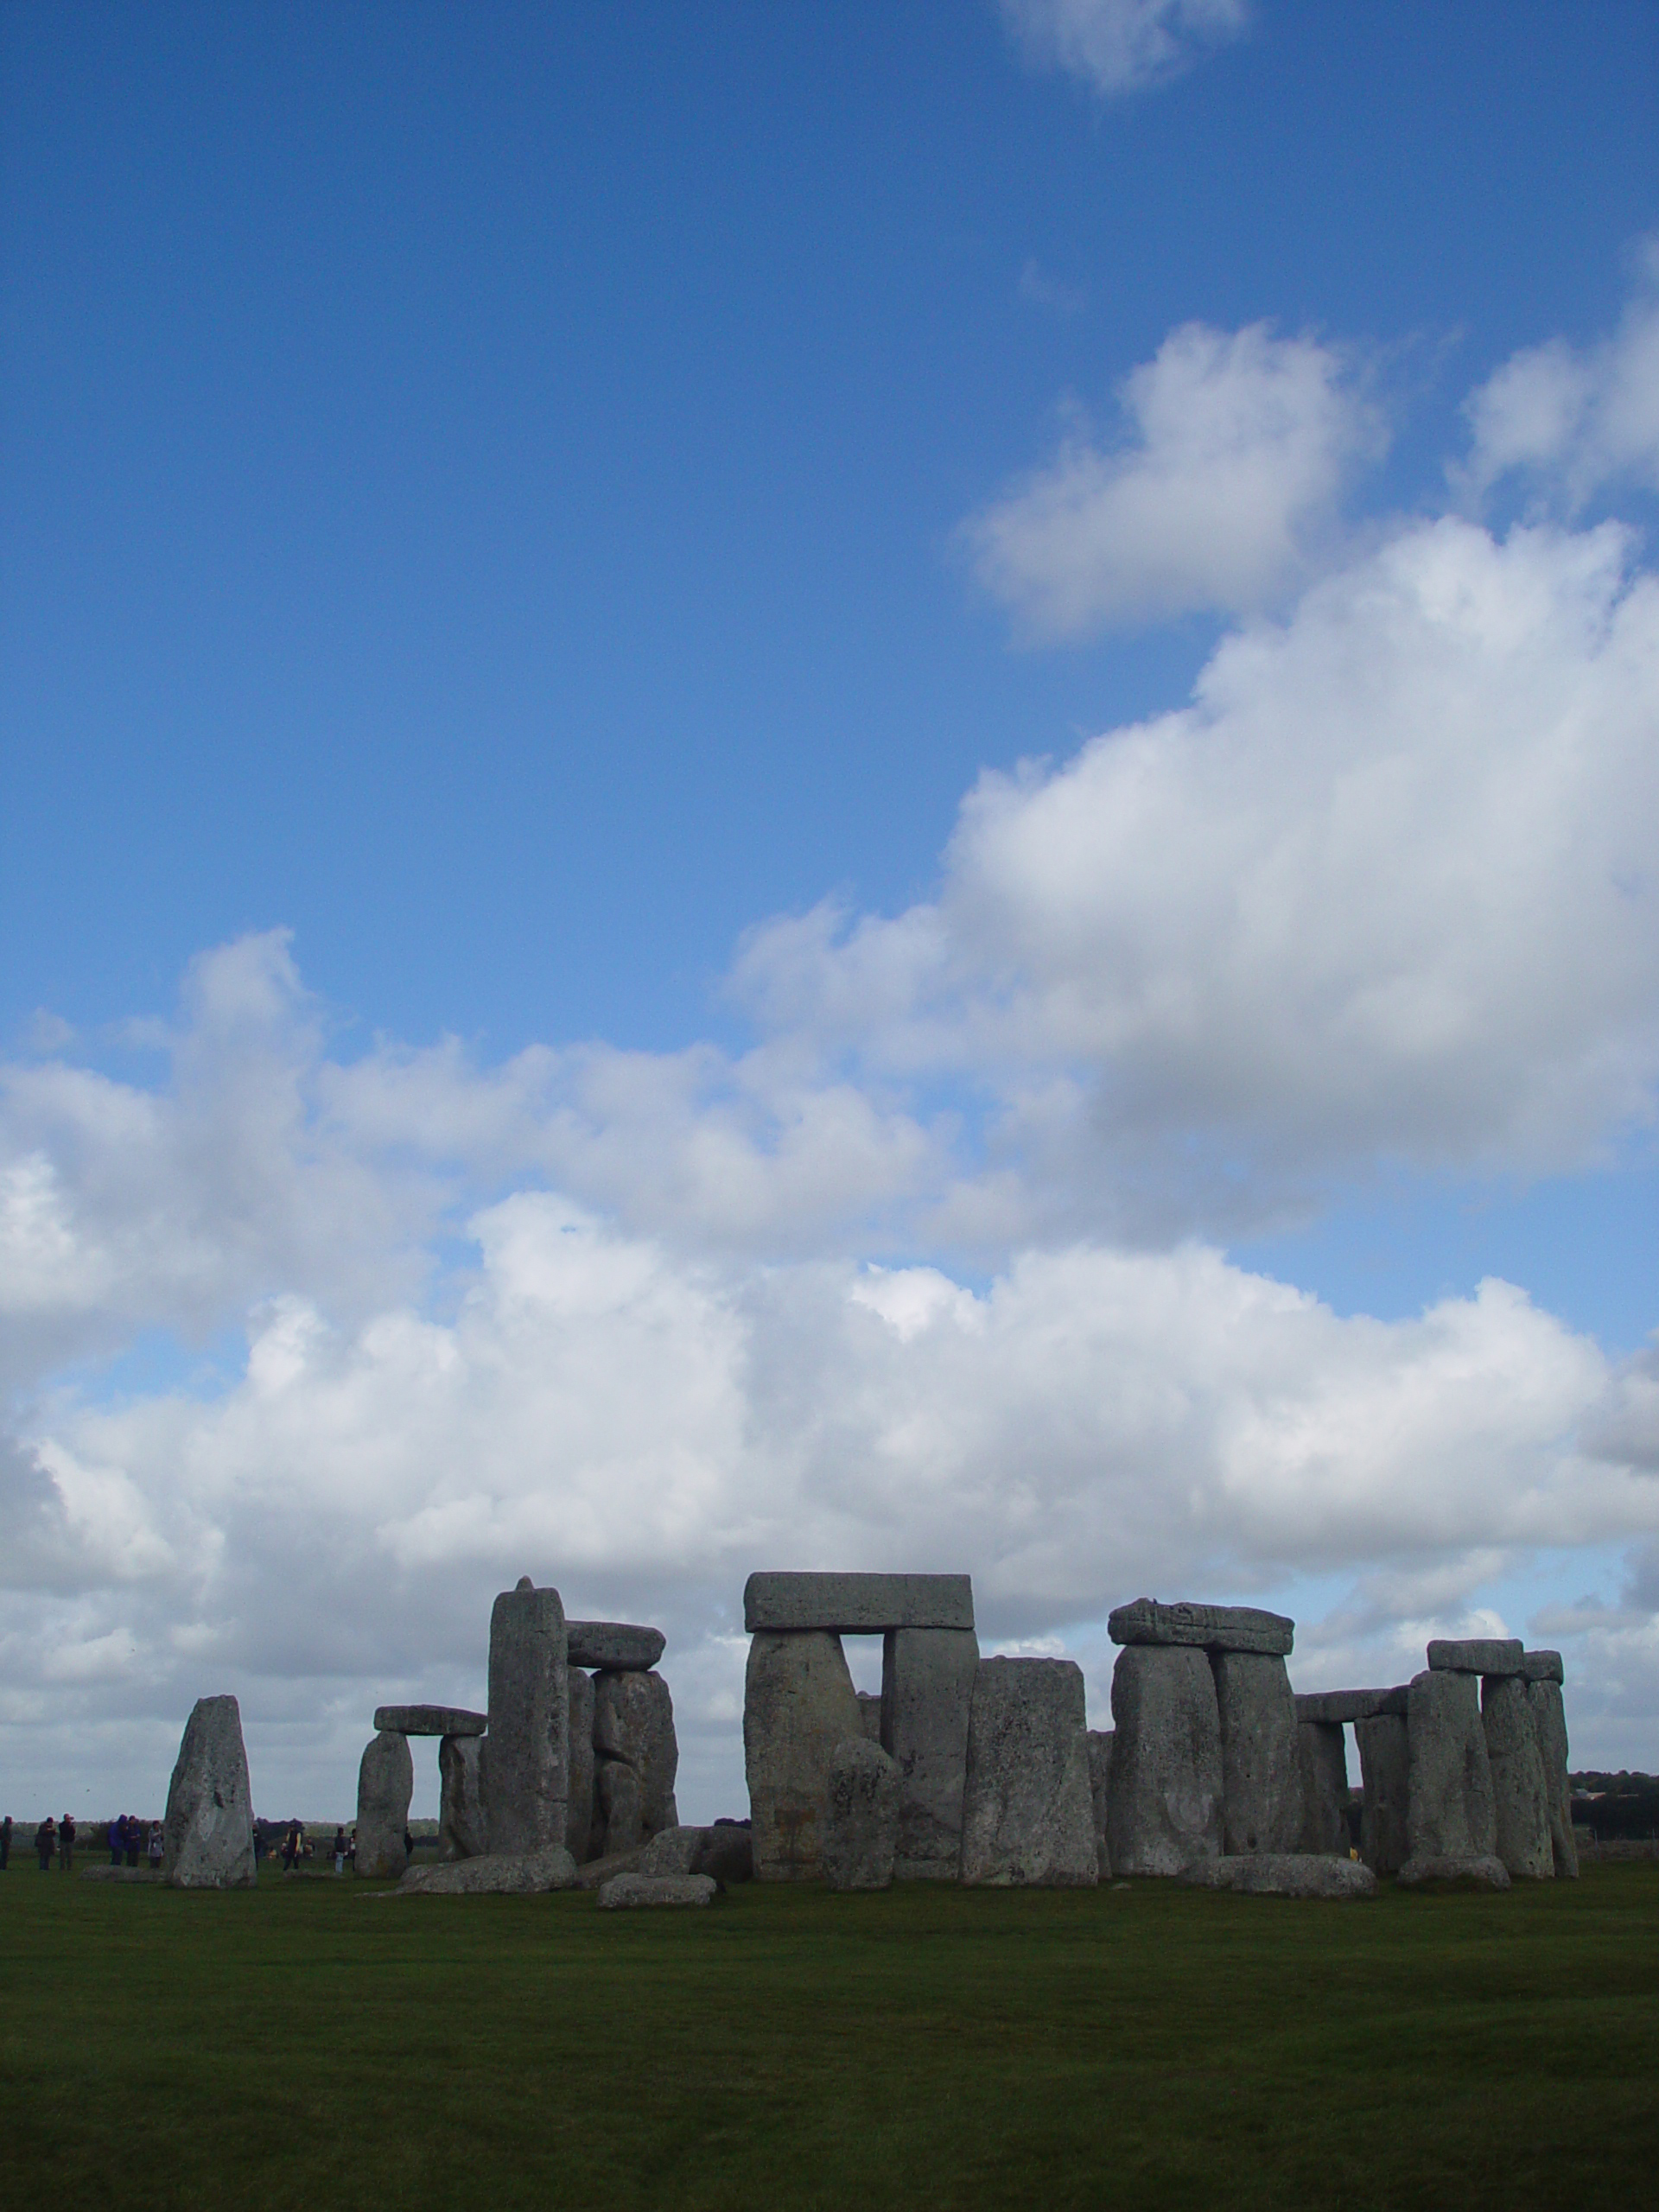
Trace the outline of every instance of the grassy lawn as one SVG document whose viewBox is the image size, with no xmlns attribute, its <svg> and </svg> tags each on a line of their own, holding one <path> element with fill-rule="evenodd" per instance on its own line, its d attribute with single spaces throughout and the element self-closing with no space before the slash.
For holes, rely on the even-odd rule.
<svg viewBox="0 0 1659 2212">
<path fill-rule="evenodd" d="M 363 1884 L 264 1876 L 257 1894 L 191 1895 L 64 1878 L 16 1863 L 0 1882 L 0 2161 L 7 2203 L 95 2200 L 120 2207 L 426 2204 L 464 2208 L 933 2208 L 1161 2206 L 1530 2208 L 1651 2202 L 1659 2157 L 1659 1866 L 1618 1864 L 1505 1897 L 1384 1896 L 1371 1904 L 1330 1906 L 1193 1892 L 1149 1882 L 1092 1892 L 970 1892 L 912 1886 L 868 1897 L 749 1886 L 703 1913 L 601 1915 L 591 1897 L 385 1900 Z"/>
</svg>

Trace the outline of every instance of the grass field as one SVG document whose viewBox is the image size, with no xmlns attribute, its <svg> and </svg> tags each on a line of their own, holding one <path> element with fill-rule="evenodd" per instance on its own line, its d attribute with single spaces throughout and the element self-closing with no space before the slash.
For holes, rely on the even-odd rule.
<svg viewBox="0 0 1659 2212">
<path fill-rule="evenodd" d="M 1201 1893 L 1151 1882 L 1084 1892 L 970 1892 L 912 1886 L 865 1897 L 776 1887 L 737 1889 L 706 1913 L 601 1915 L 592 1897 L 391 1899 L 354 1883 L 264 1876 L 256 1894 L 188 1894 L 44 1876 L 16 1863 L 0 1883 L 0 2166 L 6 2202 L 92 2201 L 115 2207 L 435 2206 L 447 2208 L 815 2208 L 1175 2207 L 1535 2207 L 1651 2203 L 1659 2160 L 1659 1866 L 1619 1864 L 1503 1897 L 1385 1894 L 1373 1904 L 1331 1906 Z"/>
</svg>

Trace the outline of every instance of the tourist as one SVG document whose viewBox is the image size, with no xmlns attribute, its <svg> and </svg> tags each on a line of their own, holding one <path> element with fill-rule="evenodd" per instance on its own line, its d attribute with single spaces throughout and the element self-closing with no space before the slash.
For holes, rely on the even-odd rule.
<svg viewBox="0 0 1659 2212">
<path fill-rule="evenodd" d="M 111 1867 L 120 1867 L 127 1845 L 128 1823 L 126 1815 L 121 1815 L 109 1824 L 108 1837 Z"/>
<path fill-rule="evenodd" d="M 44 1821 L 37 1825 L 35 1840 L 41 1871 L 44 1873 L 50 1871 L 56 1846 L 56 1827 L 49 1815 Z"/>
<path fill-rule="evenodd" d="M 0 1872 L 7 1872 L 14 1823 L 11 1816 L 7 1815 L 0 1825 Z"/>
<path fill-rule="evenodd" d="M 66 1873 L 73 1872 L 73 1858 L 77 1830 L 75 1822 L 72 1815 L 67 1812 L 59 1827 L 58 1840 L 60 1870 Z"/>
<path fill-rule="evenodd" d="M 129 1867 L 136 1869 L 139 1866 L 140 1850 L 143 1839 L 143 1825 L 137 1815 L 127 1815 L 126 1820 L 126 1863 Z"/>
<path fill-rule="evenodd" d="M 162 1822 L 156 1819 L 150 1825 L 148 1844 L 148 1857 L 151 1872 L 160 1873 L 164 1851 L 164 1834 Z"/>
<path fill-rule="evenodd" d="M 333 1847 L 334 1866 L 336 1876 L 344 1875 L 347 1843 L 343 1826 L 340 1824 L 337 1827 Z"/>
</svg>

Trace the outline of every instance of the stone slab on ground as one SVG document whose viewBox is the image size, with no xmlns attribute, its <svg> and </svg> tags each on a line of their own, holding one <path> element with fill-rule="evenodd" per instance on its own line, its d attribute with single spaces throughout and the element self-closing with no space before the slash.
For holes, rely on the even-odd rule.
<svg viewBox="0 0 1659 2212">
<path fill-rule="evenodd" d="M 613 1622 L 569 1620 L 567 1624 L 569 1664 L 586 1669 L 645 1672 L 655 1668 L 666 1646 L 665 1634 L 654 1627 Z"/>
<path fill-rule="evenodd" d="M 1161 1603 L 1143 1597 L 1116 1609 L 1109 1615 L 1108 1631 L 1112 1641 L 1122 1645 L 1173 1645 L 1283 1656 L 1293 1649 L 1294 1623 L 1291 1618 L 1256 1608 L 1221 1606 L 1187 1602 Z"/>
<path fill-rule="evenodd" d="M 996 1657 L 979 1663 L 968 1740 L 960 1878 L 964 1885 L 1005 1886 L 1093 1886 L 1099 1879 L 1088 1761 L 1084 1677 L 1075 1662 L 1059 1659 Z"/>
<path fill-rule="evenodd" d="M 1494 1799 L 1496 1853 L 1514 1878 L 1553 1879 L 1554 1869 L 1543 1769 L 1527 1681 L 1522 1676 L 1486 1677 L 1482 1683 L 1482 1719 L 1486 1738 Z"/>
<path fill-rule="evenodd" d="M 1520 1639 L 1436 1639 L 1430 1640 L 1427 1646 L 1427 1664 L 1432 1671 L 1449 1671 L 1493 1676 L 1522 1675 L 1525 1672 L 1525 1654 Z"/>
<path fill-rule="evenodd" d="M 458 1895 L 537 1894 L 574 1888 L 578 1870 L 569 1851 L 560 1844 L 523 1854 L 485 1854 L 457 1862 L 410 1866 L 400 1879 L 397 1895 Z"/>
<path fill-rule="evenodd" d="M 599 1888 L 597 1902 L 601 1910 L 707 1907 L 720 1892 L 720 1884 L 710 1876 L 696 1874 L 654 1878 L 638 1872 L 619 1874 Z"/>
<path fill-rule="evenodd" d="M 1478 1859 L 1496 1855 L 1496 1819 L 1490 1760 L 1479 1707 L 1478 1676 L 1467 1671 L 1430 1670 L 1420 1674 L 1411 1681 L 1408 1720 L 1408 1853 L 1411 1859 Z"/>
<path fill-rule="evenodd" d="M 681 1826 L 665 1829 L 652 1838 L 639 1859 L 637 1871 L 651 1877 L 686 1874 L 705 1874 L 728 1885 L 753 1878 L 753 1852 L 750 1829 L 730 1822 L 707 1827 Z"/>
<path fill-rule="evenodd" d="M 759 1632 L 753 1636 L 745 1674 L 744 1741 L 755 1876 L 760 1881 L 820 1879 L 823 1832 L 830 1762 L 838 1744 L 863 1733 L 859 1706 L 838 1636 L 824 1631 Z"/>
<path fill-rule="evenodd" d="M 164 1820 L 164 1878 L 170 1885 L 183 1888 L 245 1888 L 257 1885 L 249 1774 L 236 1697 L 226 1694 L 199 1699 L 187 1722 L 169 1786 Z"/>
<path fill-rule="evenodd" d="M 744 1588 L 745 1623 L 747 1631 L 818 1630 L 832 1634 L 876 1633 L 899 1628 L 972 1630 L 975 1626 L 971 1581 L 968 1574 L 764 1571 L 751 1574 Z"/>
<path fill-rule="evenodd" d="M 1561 1686 L 1548 1677 L 1529 1681 L 1528 1692 L 1542 1770 L 1554 1869 L 1558 1878 L 1578 1878 L 1579 1863 L 1571 1815 L 1571 1791 L 1568 1776 L 1568 1745 Z"/>
<path fill-rule="evenodd" d="M 1350 1800 L 1344 1727 L 1337 1721 L 1299 1719 L 1298 1746 L 1303 1818 L 1296 1850 L 1317 1857 L 1345 1857 L 1348 1847 L 1347 1810 Z"/>
<path fill-rule="evenodd" d="M 1111 1879 L 1109 1833 L 1110 1777 L 1116 1735 L 1112 1731 L 1089 1730 L 1086 1734 L 1093 1821 L 1096 1839 L 1097 1873 L 1101 1882 Z"/>
<path fill-rule="evenodd" d="M 1301 1834 L 1303 1816 L 1300 1751 L 1295 1700 L 1282 1656 L 1251 1652 L 1218 1651 L 1211 1656 L 1222 1743 L 1224 1854 L 1295 1853 Z"/>
<path fill-rule="evenodd" d="M 488 1731 L 481 1768 L 483 1802 L 490 1852 L 517 1855 L 566 1842 L 569 1804 L 569 1692 L 566 1629 L 558 1591 L 537 1588 L 524 1577 L 514 1590 L 499 1594 L 493 1607 L 489 1655 Z"/>
<path fill-rule="evenodd" d="M 1408 1856 L 1409 1758 L 1408 1723 L 1391 1713 L 1354 1724 L 1361 1765 L 1361 1853 L 1363 1860 L 1381 1876 L 1396 1873 Z"/>
<path fill-rule="evenodd" d="M 1502 1861 L 1494 1855 L 1459 1856 L 1430 1854 L 1408 1858 L 1396 1877 L 1399 1885 L 1407 1890 L 1428 1887 L 1463 1887 L 1492 1891 L 1508 1891 L 1511 1886 L 1511 1878 Z"/>
<path fill-rule="evenodd" d="M 1249 1853 L 1196 1862 L 1179 1878 L 1191 1885 L 1253 1894 L 1347 1902 L 1376 1895 L 1376 1876 L 1363 1864 L 1341 1854 Z"/>
<path fill-rule="evenodd" d="M 1557 1685 L 1564 1684 L 1564 1666 L 1562 1656 L 1558 1650 L 1537 1649 L 1523 1651 L 1523 1670 L 1528 1682 L 1552 1682 Z"/>
<path fill-rule="evenodd" d="M 1301 1722 L 1319 1724 L 1351 1724 L 1384 1714 L 1404 1718 L 1408 1709 L 1408 1684 L 1383 1689 L 1358 1689 L 1297 1694 L 1296 1700 L 1298 1717 Z"/>
<path fill-rule="evenodd" d="M 481 1738 L 471 1734 L 440 1738 L 438 1756 L 440 1783 L 439 1848 L 442 1859 L 452 1863 L 483 1854 L 487 1847 L 480 1786 Z"/>
<path fill-rule="evenodd" d="M 884 1642 L 880 1743 L 893 1758 L 899 1774 L 899 1827 L 894 1865 L 895 1879 L 956 1879 L 959 1871 L 969 1724 L 979 1662 L 977 1637 L 972 1630 L 903 1628 L 887 1631 Z"/>
<path fill-rule="evenodd" d="M 414 1784 L 413 1763 L 407 1738 L 400 1732 L 382 1730 L 372 1738 L 360 1760 L 357 1802 L 354 1872 L 359 1878 L 398 1878 L 410 1863 L 404 1842 Z"/>
<path fill-rule="evenodd" d="M 878 1745 L 860 1735 L 836 1745 L 830 1763 L 821 1855 L 824 1881 L 834 1891 L 870 1891 L 886 1889 L 893 1885 L 900 1811 L 899 1775 L 895 1761 Z"/>
<path fill-rule="evenodd" d="M 1219 1714 L 1213 1675 L 1206 1652 L 1189 1647 L 1130 1646 L 1119 1654 L 1111 1687 L 1115 1741 L 1110 1777 L 1109 1847 L 1115 1879 L 1128 1875 L 1178 1875 L 1194 1859 L 1221 1855 L 1223 1779 Z"/>
<path fill-rule="evenodd" d="M 480 1736 L 486 1732 L 488 1715 L 467 1709 L 426 1704 L 381 1706 L 375 1710 L 373 1725 L 376 1731 L 419 1737 Z"/>
</svg>

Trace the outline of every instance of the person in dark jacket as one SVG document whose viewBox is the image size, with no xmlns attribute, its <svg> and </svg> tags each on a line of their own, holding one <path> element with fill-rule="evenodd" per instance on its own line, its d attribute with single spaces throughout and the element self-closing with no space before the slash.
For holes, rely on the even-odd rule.
<svg viewBox="0 0 1659 2212">
<path fill-rule="evenodd" d="M 0 1872 L 7 1871 L 14 1825 L 12 1816 L 7 1815 L 0 1825 Z"/>
<path fill-rule="evenodd" d="M 126 1845 L 127 1820 L 125 1815 L 121 1815 L 109 1824 L 108 1840 L 111 1866 L 121 1866 Z"/>
<path fill-rule="evenodd" d="M 141 1847 L 143 1838 L 143 1824 L 137 1815 L 126 1815 L 126 1864 L 130 1869 L 139 1866 Z"/>
<path fill-rule="evenodd" d="M 72 1815 L 67 1813 L 59 1827 L 58 1836 L 59 1862 L 60 1871 L 66 1873 L 73 1872 L 73 1850 L 77 1834 L 76 1824 Z"/>
<path fill-rule="evenodd" d="M 41 1872 L 45 1873 L 50 1872 L 56 1844 L 56 1826 L 49 1815 L 45 1821 L 38 1825 L 35 1833 L 35 1841 Z"/>
</svg>

